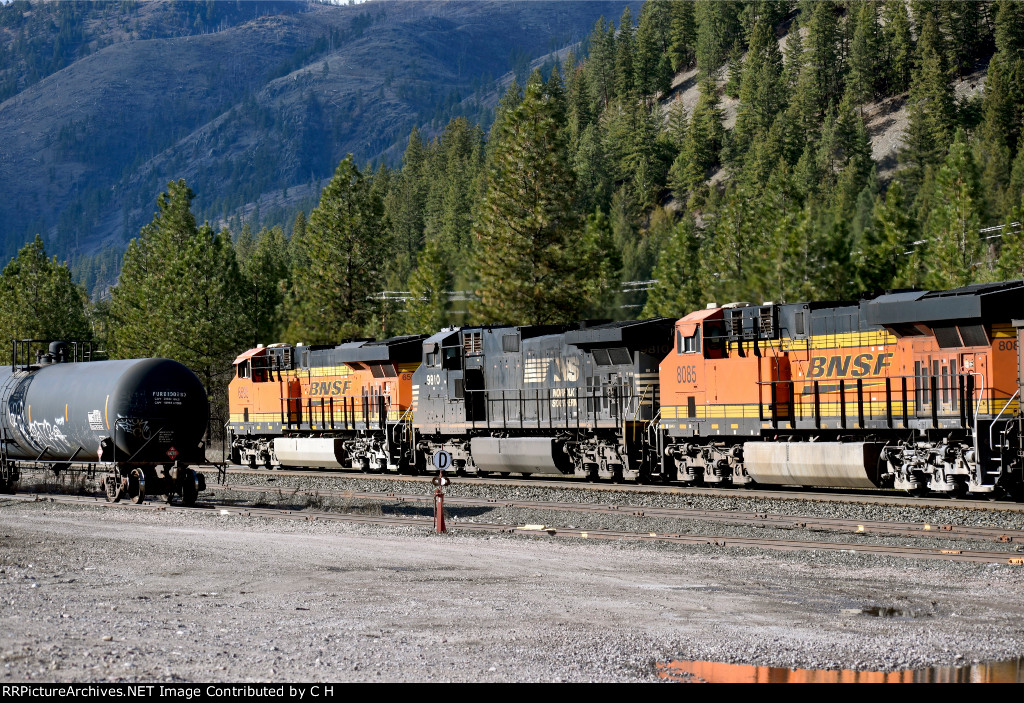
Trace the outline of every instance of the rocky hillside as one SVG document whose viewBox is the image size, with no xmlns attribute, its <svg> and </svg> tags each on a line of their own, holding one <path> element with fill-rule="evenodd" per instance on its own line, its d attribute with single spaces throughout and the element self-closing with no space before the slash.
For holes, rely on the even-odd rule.
<svg viewBox="0 0 1024 703">
<path fill-rule="evenodd" d="M 347 7 L 308 2 L 96 2 L 13 2 L 0 9 L 0 190 L 0 253 L 9 256 L 35 232 L 42 232 L 49 250 L 64 258 L 94 252 L 106 244 L 119 247 L 152 217 L 156 195 L 173 179 L 184 177 L 196 193 L 199 217 L 217 220 L 271 201 L 285 206 L 311 194 L 347 152 L 363 162 L 379 159 L 404 142 L 413 124 L 440 126 L 457 113 L 488 121 L 498 78 L 511 71 L 522 72 L 536 58 L 583 38 L 600 15 L 617 16 L 624 2 L 394 2 L 381 0 Z"/>
</svg>

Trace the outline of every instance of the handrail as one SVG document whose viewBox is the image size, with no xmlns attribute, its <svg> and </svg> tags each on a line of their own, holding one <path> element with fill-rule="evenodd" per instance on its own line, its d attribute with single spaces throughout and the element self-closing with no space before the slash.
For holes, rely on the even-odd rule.
<svg viewBox="0 0 1024 703">
<path fill-rule="evenodd" d="M 1006 410 L 1009 405 L 1020 393 L 1020 388 L 1018 388 L 1014 395 L 1004 403 L 1002 410 L 999 413 L 992 421 L 989 428 L 989 448 L 991 449 L 993 445 L 993 432 L 995 425 Z"/>
</svg>

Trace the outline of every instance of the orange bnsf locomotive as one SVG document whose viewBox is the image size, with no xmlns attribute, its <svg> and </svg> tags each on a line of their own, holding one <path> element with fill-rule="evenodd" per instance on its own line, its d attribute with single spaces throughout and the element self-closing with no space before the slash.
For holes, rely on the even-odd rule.
<svg viewBox="0 0 1024 703">
<path fill-rule="evenodd" d="M 983 284 L 945 292 L 914 291 L 889 294 L 855 304 L 728 305 L 692 313 L 675 324 L 675 351 L 661 364 L 660 452 L 666 477 L 683 481 L 862 487 L 890 486 L 914 492 L 986 493 L 999 486 L 1009 489 L 1021 482 L 1018 334 L 1011 321 L 1015 315 L 1024 316 L 1024 282 Z"/>
<path fill-rule="evenodd" d="M 249 350 L 235 359 L 235 378 L 228 384 L 232 462 L 270 467 L 278 465 L 407 472 L 414 462 L 408 421 L 412 405 L 411 376 L 419 364 L 421 335 L 379 341 L 366 340 L 349 342 L 336 346 L 272 345 Z"/>
<path fill-rule="evenodd" d="M 442 451 L 460 473 L 538 473 L 720 485 L 803 485 L 863 488 L 891 487 L 914 492 L 971 493 L 1016 492 L 1022 484 L 1021 418 L 1018 408 L 1022 379 L 1016 318 L 1024 318 L 1024 281 L 974 285 L 951 291 L 896 292 L 855 303 L 745 304 L 713 305 L 679 319 L 552 327 L 468 327 L 444 330 L 432 336 L 349 342 L 335 347 L 263 346 L 239 356 L 230 390 L 233 458 L 242 463 L 424 472 Z"/>
</svg>

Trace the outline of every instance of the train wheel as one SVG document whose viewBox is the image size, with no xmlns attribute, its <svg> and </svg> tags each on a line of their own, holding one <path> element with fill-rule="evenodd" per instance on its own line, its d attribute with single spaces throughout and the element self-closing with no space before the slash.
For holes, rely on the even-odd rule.
<svg viewBox="0 0 1024 703">
<path fill-rule="evenodd" d="M 955 486 L 953 490 L 948 493 L 950 498 L 964 498 L 968 493 L 968 483 L 966 478 L 961 476 L 952 477 L 952 481 Z"/>
<path fill-rule="evenodd" d="M 114 503 L 119 502 L 122 496 L 122 481 L 119 474 L 113 473 L 104 477 L 103 482 L 106 498 L 108 502 Z"/>
<path fill-rule="evenodd" d="M 133 504 L 141 504 L 145 499 L 145 476 L 144 471 L 140 468 L 135 468 L 130 471 L 128 478 L 127 496 Z"/>
<path fill-rule="evenodd" d="M 191 469 L 185 469 L 182 486 L 182 494 L 181 505 L 189 507 L 194 506 L 198 496 L 198 483 L 195 471 Z"/>
</svg>

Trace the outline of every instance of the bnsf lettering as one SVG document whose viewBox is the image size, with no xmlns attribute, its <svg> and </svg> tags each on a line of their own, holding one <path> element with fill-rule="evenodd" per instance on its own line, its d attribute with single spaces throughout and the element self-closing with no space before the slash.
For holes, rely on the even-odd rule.
<svg viewBox="0 0 1024 703">
<path fill-rule="evenodd" d="M 351 386 L 351 381 L 336 381 L 312 382 L 309 387 L 309 396 L 334 396 L 347 394 Z"/>
<path fill-rule="evenodd" d="M 882 369 L 890 366 L 889 358 L 893 357 L 893 353 L 883 353 L 875 355 L 870 353 L 864 353 L 856 355 L 837 355 L 829 357 L 813 357 L 807 371 L 807 378 L 840 378 L 849 376 L 856 378 L 872 375 L 876 376 L 880 375 Z"/>
</svg>

